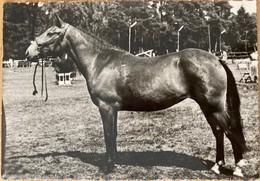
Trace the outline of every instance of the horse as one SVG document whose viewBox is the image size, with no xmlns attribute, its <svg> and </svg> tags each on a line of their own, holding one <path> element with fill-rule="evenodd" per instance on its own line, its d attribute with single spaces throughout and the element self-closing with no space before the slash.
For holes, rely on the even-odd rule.
<svg viewBox="0 0 260 181">
<path fill-rule="evenodd" d="M 215 56 L 205 51 L 197 49 L 187 49 L 179 52 L 148 58 L 138 57 L 118 48 L 114 47 L 97 37 L 62 21 L 58 15 L 55 15 L 55 24 L 35 39 L 28 48 L 25 53 L 27 60 L 32 62 L 47 56 L 60 56 L 65 53 L 71 57 L 86 80 L 87 88 L 92 101 L 98 108 L 102 119 L 106 149 L 106 170 L 113 171 L 117 152 L 116 137 L 117 139 L 117 119 L 118 111 L 155 111 L 168 108 L 188 98 L 192 99 L 197 102 L 205 116 L 211 128 L 216 139 L 216 159 L 213 167 L 211 168 L 215 173 L 220 174 L 220 168 L 224 166 L 224 134 L 230 141 L 232 146 L 235 162 L 235 169 L 233 174 L 237 176 L 243 177 L 242 168 L 245 164 L 245 159 L 243 159 L 243 155 L 247 149 L 243 129 L 240 112 L 240 100 L 235 80 L 231 71 L 226 64 L 222 62 Z"/>
</svg>

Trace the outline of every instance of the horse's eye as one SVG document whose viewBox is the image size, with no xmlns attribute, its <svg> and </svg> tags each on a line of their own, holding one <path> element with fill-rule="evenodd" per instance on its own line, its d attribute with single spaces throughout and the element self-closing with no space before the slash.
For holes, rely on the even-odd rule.
<svg viewBox="0 0 260 181">
<path fill-rule="evenodd" d="M 57 34 L 57 35 L 61 33 L 58 32 L 49 32 L 48 31 L 47 36 L 52 36 L 56 34 Z"/>
<path fill-rule="evenodd" d="M 51 36 L 55 33 L 52 32 L 49 32 L 48 31 L 47 36 Z"/>
</svg>

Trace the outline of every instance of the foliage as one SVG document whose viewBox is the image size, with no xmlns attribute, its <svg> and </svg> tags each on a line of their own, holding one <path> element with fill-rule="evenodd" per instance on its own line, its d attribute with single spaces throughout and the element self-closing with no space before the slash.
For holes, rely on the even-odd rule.
<svg viewBox="0 0 260 181">
<path fill-rule="evenodd" d="M 221 1 L 211 2 L 202 1 L 198 2 L 178 1 L 180 2 L 168 1 L 155 1 L 151 2 L 139 1 L 106 1 L 96 2 L 91 1 L 87 2 L 67 2 L 45 3 L 41 6 L 37 3 L 4 3 L 4 59 L 11 58 L 20 59 L 24 58 L 24 52 L 32 40 L 52 25 L 53 15 L 57 13 L 66 22 L 74 26 L 85 30 L 92 33 L 113 45 L 128 51 L 129 25 L 136 21 L 137 23 L 131 30 L 131 53 L 135 54 L 146 50 L 153 49 L 158 54 L 165 54 L 169 52 L 175 52 L 177 48 L 178 31 L 181 26 L 185 26 L 179 34 L 180 49 L 193 47 L 208 50 L 209 44 L 209 36 L 208 27 L 210 27 L 210 32 L 211 50 L 220 51 L 220 44 L 224 48 L 234 51 L 253 51 L 256 47 L 257 36 L 256 19 L 256 14 L 248 14 L 243 7 L 240 8 L 237 15 L 231 13 L 231 7 L 228 2 Z"/>
<path fill-rule="evenodd" d="M 75 72 L 76 72 L 76 66 L 73 60 L 68 56 L 66 58 L 64 57 L 60 58 L 62 59 L 61 61 L 57 61 L 53 62 L 53 65 L 56 72 L 59 73 Z"/>
<path fill-rule="evenodd" d="M 75 72 L 76 68 L 74 62 L 70 59 L 66 59 L 68 60 L 63 60 L 60 62 L 55 62 L 54 64 L 54 68 L 57 73 L 64 73 L 71 72 Z"/>
</svg>

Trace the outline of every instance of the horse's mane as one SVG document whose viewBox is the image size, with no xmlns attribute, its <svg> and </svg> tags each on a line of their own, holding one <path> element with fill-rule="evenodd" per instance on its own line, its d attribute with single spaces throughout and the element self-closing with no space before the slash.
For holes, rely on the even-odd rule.
<svg viewBox="0 0 260 181">
<path fill-rule="evenodd" d="M 85 31 L 87 30 L 80 28 L 76 27 L 83 36 L 84 37 L 90 41 L 97 50 L 109 49 L 114 50 L 119 50 L 123 51 L 123 50 L 109 43 L 103 39 L 97 36 L 93 33 L 89 31 Z"/>
</svg>

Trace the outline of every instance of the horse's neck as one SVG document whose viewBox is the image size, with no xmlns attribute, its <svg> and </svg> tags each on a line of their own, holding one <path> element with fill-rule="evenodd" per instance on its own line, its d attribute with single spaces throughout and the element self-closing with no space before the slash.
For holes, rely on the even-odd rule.
<svg viewBox="0 0 260 181">
<path fill-rule="evenodd" d="M 95 60 L 99 52 L 96 50 L 95 49 L 91 43 L 86 39 L 80 31 L 73 27 L 71 27 L 71 28 L 68 32 L 67 38 L 69 46 L 68 51 L 68 52 L 73 59 L 77 66 L 79 70 L 84 76 L 87 80 L 93 73 L 95 62 Z"/>
</svg>

